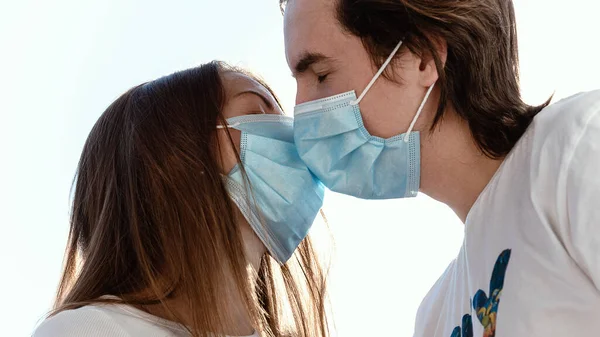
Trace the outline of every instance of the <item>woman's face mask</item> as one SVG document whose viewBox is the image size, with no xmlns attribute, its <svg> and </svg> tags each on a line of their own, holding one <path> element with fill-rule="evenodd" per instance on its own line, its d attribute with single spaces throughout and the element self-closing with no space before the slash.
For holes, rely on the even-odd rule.
<svg viewBox="0 0 600 337">
<path fill-rule="evenodd" d="M 285 263 L 308 233 L 323 203 L 324 187 L 308 169 L 298 155 L 293 139 L 293 119 L 284 115 L 263 114 L 234 117 L 227 120 L 227 127 L 242 131 L 240 147 L 240 159 L 248 179 L 244 180 L 241 167 L 237 164 L 225 178 L 225 184 L 232 199 L 271 254 L 281 264 Z"/>
<path fill-rule="evenodd" d="M 260 240 L 276 260 L 282 264 L 288 260 L 300 243 L 306 236 L 323 203 L 324 187 L 301 160 L 295 146 L 293 136 L 293 118 L 282 115 L 275 101 L 267 90 L 255 81 L 241 74 L 228 73 L 224 83 L 229 97 L 223 112 L 227 120 L 227 124 L 217 126 L 218 129 L 238 130 L 240 132 L 230 132 L 234 142 L 239 144 L 238 152 L 242 164 L 238 164 L 233 149 L 227 149 L 227 145 L 221 148 L 224 164 L 224 182 L 231 198 Z M 227 144 L 229 140 L 224 131 L 220 131 L 220 143 Z M 242 166 L 248 179 L 243 178 Z"/>
</svg>

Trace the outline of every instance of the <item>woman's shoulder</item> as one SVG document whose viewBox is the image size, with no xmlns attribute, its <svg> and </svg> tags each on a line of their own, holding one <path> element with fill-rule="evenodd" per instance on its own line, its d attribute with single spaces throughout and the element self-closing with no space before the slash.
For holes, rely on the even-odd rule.
<svg viewBox="0 0 600 337">
<path fill-rule="evenodd" d="M 75 309 L 62 311 L 48 318 L 37 328 L 32 337 L 72 337 L 76 336 L 97 337 L 136 337 L 140 336 L 147 337 L 167 337 L 188 336 L 187 330 L 178 324 L 165 320 L 124 304 L 98 304 L 85 306 Z"/>
<path fill-rule="evenodd" d="M 60 336 L 65 337 L 85 336 L 96 337 L 104 336 L 125 337 L 131 337 L 115 317 L 116 313 L 103 307 L 90 305 L 75 309 L 62 311 L 46 319 L 33 333 L 33 337 L 56 337 Z"/>
</svg>

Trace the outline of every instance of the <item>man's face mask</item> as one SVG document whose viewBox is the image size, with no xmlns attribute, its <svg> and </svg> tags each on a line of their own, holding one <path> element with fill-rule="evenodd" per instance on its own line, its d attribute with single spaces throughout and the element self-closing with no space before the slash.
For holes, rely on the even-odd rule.
<svg viewBox="0 0 600 337">
<path fill-rule="evenodd" d="M 411 131 L 432 90 L 433 84 L 428 90 L 406 133 L 385 139 L 370 135 L 364 125 L 359 106 L 360 102 L 390 62 L 402 44 L 402 40 L 395 48 L 357 100 L 354 90 L 352 91 L 297 105 L 294 110 L 294 138 L 299 155 L 309 168 L 327 187 L 333 191 L 365 199 L 384 199 L 413 197 L 418 194 L 420 179 L 420 143 L 419 132 Z"/>
</svg>

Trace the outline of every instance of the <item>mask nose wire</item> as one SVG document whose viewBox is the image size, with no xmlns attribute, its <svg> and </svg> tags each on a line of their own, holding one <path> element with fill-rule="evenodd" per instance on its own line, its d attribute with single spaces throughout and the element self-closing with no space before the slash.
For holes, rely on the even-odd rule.
<svg viewBox="0 0 600 337">
<path fill-rule="evenodd" d="M 358 99 L 349 102 L 350 105 L 355 105 L 359 104 L 369 90 L 378 78 L 383 72 L 387 66 L 391 61 L 401 46 L 403 42 L 402 39 L 397 45 L 372 79 L 366 87 L 361 94 Z"/>
<path fill-rule="evenodd" d="M 404 137 L 404 142 L 408 142 L 409 140 L 410 134 L 412 131 L 416 122 L 422 111 L 435 84 L 435 83 L 430 86 L 425 95 L 411 123 Z"/>
<path fill-rule="evenodd" d="M 234 128 L 240 125 L 242 123 L 236 123 L 232 124 L 222 125 L 217 125 L 216 128 L 219 129 Z"/>
</svg>

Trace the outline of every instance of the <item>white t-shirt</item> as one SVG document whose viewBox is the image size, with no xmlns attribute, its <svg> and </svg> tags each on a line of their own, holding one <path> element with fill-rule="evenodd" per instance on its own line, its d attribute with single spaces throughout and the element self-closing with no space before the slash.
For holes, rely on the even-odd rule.
<svg viewBox="0 0 600 337">
<path fill-rule="evenodd" d="M 152 315 L 128 305 L 114 304 L 99 304 L 86 306 L 77 309 L 64 311 L 47 319 L 37 328 L 32 337 L 151 337 L 190 337 L 187 331 L 182 325 Z M 253 335 L 248 337 L 259 337 L 258 332 Z"/>
<path fill-rule="evenodd" d="M 450 265 L 423 301 L 417 315 L 415 337 L 531 337 L 600 336 L 600 90 L 573 96 L 551 105 L 538 114 L 522 138 L 508 156 L 470 210 L 465 225 L 465 238 L 458 256 Z"/>
</svg>

